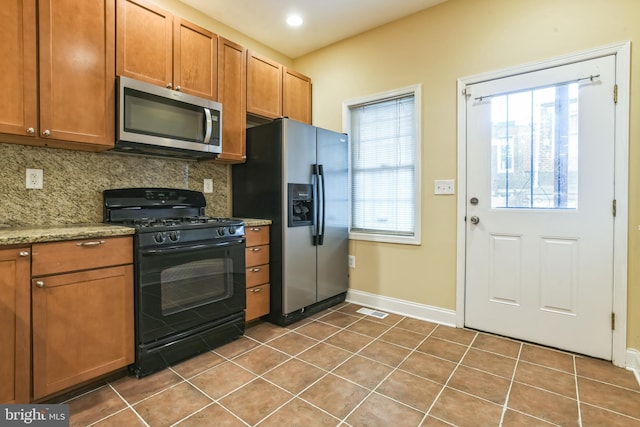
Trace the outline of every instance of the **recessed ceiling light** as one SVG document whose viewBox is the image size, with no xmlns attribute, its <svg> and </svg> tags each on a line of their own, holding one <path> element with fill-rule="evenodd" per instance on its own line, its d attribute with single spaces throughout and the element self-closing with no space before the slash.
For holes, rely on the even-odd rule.
<svg viewBox="0 0 640 427">
<path fill-rule="evenodd" d="M 296 27 L 302 25 L 303 21 L 302 17 L 296 14 L 292 14 L 288 16 L 286 21 L 289 26 Z"/>
</svg>

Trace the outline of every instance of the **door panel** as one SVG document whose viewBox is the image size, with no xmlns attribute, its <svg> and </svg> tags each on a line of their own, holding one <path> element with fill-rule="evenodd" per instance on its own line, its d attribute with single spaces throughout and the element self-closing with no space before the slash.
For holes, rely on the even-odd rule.
<svg viewBox="0 0 640 427">
<path fill-rule="evenodd" d="M 324 201 L 324 236 L 323 245 L 317 246 L 318 280 L 318 300 L 323 300 L 346 291 L 348 286 L 348 203 L 349 192 L 348 177 L 348 144 L 346 135 L 319 128 L 317 130 L 318 145 L 317 149 L 318 163 L 323 165 L 325 190 Z"/>
<path fill-rule="evenodd" d="M 283 284 L 283 313 L 287 314 L 307 306 L 316 302 L 317 295 L 316 288 L 316 247 L 312 245 L 312 237 L 315 231 L 315 225 L 309 225 L 292 227 L 288 227 L 288 183 L 311 184 L 312 180 L 312 165 L 316 162 L 315 151 L 315 128 L 295 121 L 283 119 L 283 163 L 285 170 L 285 178 L 281 184 L 284 197 L 282 210 L 283 214 L 282 222 L 283 232 L 283 267 L 284 271 Z"/>
<path fill-rule="evenodd" d="M 611 360 L 613 268 L 614 129 L 615 119 L 612 95 L 615 82 L 615 56 L 600 58 L 489 81 L 469 86 L 467 117 L 467 196 L 479 201 L 467 204 L 465 322 L 466 326 Z"/>
</svg>

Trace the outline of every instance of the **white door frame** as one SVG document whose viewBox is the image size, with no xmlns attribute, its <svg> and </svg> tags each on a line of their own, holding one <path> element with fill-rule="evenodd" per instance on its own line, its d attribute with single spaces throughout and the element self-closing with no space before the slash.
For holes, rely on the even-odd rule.
<svg viewBox="0 0 640 427">
<path fill-rule="evenodd" d="M 615 112 L 615 187 L 614 195 L 617 205 L 616 217 L 614 226 L 613 307 L 616 319 L 612 345 L 612 361 L 614 365 L 624 367 L 626 363 L 627 308 L 628 218 L 628 178 L 630 59 L 630 40 L 610 45 L 496 71 L 460 78 L 457 82 L 458 176 L 457 221 L 456 327 L 464 327 L 466 272 L 466 227 L 465 220 L 467 200 L 466 175 L 467 140 L 466 127 L 467 104 L 464 89 L 469 85 L 486 81 L 610 55 L 616 54 L 616 83 L 618 87 L 618 97 Z"/>
</svg>

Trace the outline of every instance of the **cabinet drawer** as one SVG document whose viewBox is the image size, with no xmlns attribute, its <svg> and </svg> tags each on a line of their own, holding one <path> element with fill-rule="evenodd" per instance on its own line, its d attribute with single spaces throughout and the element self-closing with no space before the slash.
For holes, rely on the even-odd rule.
<svg viewBox="0 0 640 427">
<path fill-rule="evenodd" d="M 132 239 L 129 235 L 125 237 L 100 238 L 44 243 L 37 243 L 32 245 L 32 276 L 39 276 L 119 265 L 129 264 L 133 263 L 133 250 Z"/>
<path fill-rule="evenodd" d="M 264 284 L 269 282 L 269 264 L 264 264 L 266 265 L 262 265 L 246 268 L 246 286 L 247 288 L 258 285 Z"/>
<path fill-rule="evenodd" d="M 268 244 L 269 242 L 269 226 L 258 226 L 256 227 L 245 227 L 246 245 L 247 247 Z"/>
<path fill-rule="evenodd" d="M 246 267 L 251 267 L 255 266 L 269 263 L 269 245 L 260 245 L 262 246 L 246 247 Z"/>
<path fill-rule="evenodd" d="M 247 289 L 247 304 L 245 316 L 246 316 L 246 321 L 252 320 L 269 313 L 270 309 L 270 284 L 266 284 Z"/>
</svg>

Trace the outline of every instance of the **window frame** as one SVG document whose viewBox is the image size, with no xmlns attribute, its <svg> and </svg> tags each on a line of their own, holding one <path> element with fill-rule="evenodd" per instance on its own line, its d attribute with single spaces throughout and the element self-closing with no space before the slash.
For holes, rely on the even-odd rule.
<svg viewBox="0 0 640 427">
<path fill-rule="evenodd" d="M 342 108 L 343 131 L 349 135 L 349 172 L 349 185 L 352 186 L 352 155 L 351 108 L 363 104 L 381 102 L 393 98 L 410 95 L 414 96 L 414 120 L 415 126 L 414 133 L 415 137 L 414 188 L 414 232 L 412 236 L 356 231 L 352 230 L 352 208 L 351 191 L 349 191 L 349 239 L 400 244 L 421 245 L 421 207 L 422 203 L 421 192 L 421 166 L 422 158 L 421 153 L 422 141 L 421 132 L 422 126 L 421 103 L 421 83 L 401 88 L 343 101 Z"/>
</svg>

